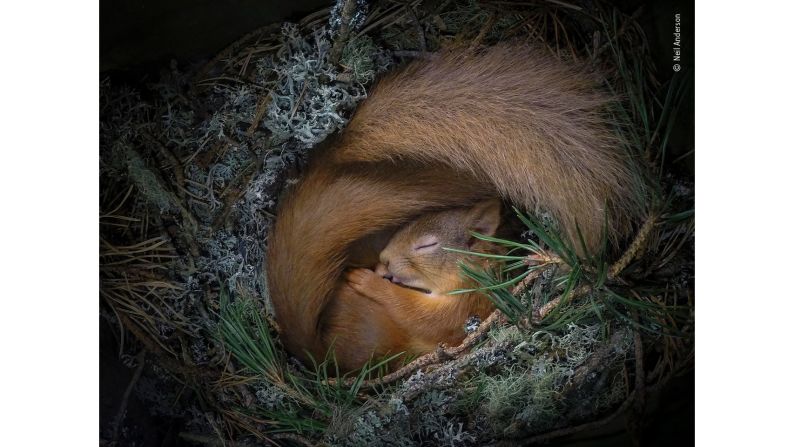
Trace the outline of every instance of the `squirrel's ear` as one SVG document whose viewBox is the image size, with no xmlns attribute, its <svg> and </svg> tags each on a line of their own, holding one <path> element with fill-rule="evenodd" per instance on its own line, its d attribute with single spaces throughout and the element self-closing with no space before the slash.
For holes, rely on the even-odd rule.
<svg viewBox="0 0 794 447">
<path fill-rule="evenodd" d="M 476 204 L 468 211 L 469 229 L 478 233 L 488 236 L 494 235 L 501 221 L 501 201 L 498 199 L 490 199 Z"/>
</svg>

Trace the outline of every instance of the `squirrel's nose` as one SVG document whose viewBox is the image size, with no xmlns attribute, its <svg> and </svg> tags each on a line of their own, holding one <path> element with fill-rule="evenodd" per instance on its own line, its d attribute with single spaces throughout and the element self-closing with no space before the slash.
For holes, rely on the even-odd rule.
<svg viewBox="0 0 794 447">
<path fill-rule="evenodd" d="M 375 269 L 375 273 L 384 278 L 388 280 L 391 280 L 393 276 L 389 271 L 388 268 L 388 264 L 378 263 Z"/>
</svg>

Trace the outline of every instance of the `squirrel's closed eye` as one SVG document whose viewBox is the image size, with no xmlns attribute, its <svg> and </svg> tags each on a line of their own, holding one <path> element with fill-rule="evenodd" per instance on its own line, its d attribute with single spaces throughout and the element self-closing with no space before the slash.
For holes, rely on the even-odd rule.
<svg viewBox="0 0 794 447">
<path fill-rule="evenodd" d="M 415 251 L 426 250 L 434 247 L 438 245 L 438 239 L 432 237 L 422 238 L 414 248 Z"/>
</svg>

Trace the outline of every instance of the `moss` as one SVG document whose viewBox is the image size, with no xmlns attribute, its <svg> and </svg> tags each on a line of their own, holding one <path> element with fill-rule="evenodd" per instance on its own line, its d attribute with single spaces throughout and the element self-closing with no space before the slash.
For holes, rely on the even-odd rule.
<svg viewBox="0 0 794 447">
<path fill-rule="evenodd" d="M 344 47 L 340 61 L 340 65 L 345 68 L 346 72 L 350 73 L 352 82 L 366 84 L 374 81 L 376 75 L 385 71 L 390 66 L 390 60 L 386 54 L 375 43 L 372 38 L 365 36 L 361 36 L 353 39 Z"/>
<path fill-rule="evenodd" d="M 147 203 L 159 210 L 161 212 L 172 212 L 178 209 L 177 205 L 172 194 L 165 187 L 163 181 L 157 174 L 149 168 L 141 157 L 134 151 L 129 149 L 124 151 L 124 158 L 126 159 L 127 171 L 129 177 Z"/>
</svg>

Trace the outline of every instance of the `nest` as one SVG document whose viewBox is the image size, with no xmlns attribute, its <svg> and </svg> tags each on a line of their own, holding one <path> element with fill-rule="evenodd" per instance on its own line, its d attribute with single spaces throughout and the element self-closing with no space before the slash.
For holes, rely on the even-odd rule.
<svg viewBox="0 0 794 447">
<path fill-rule="evenodd" d="M 543 442 L 606 424 L 622 413 L 640 421 L 648 395 L 693 365 L 692 187 L 666 173 L 664 156 L 677 105 L 685 98 L 686 84 L 678 77 L 663 85 L 655 80 L 643 32 L 634 18 L 596 1 L 586 9 L 563 2 L 368 2 L 349 0 L 309 15 L 298 23 L 269 25 L 241 38 L 204 66 L 185 69 L 174 65 L 143 92 L 103 81 L 101 87 L 101 187 L 100 244 L 101 316 L 116 328 L 121 357 L 137 371 L 130 386 L 157 413 L 186 419 L 182 439 L 203 444 L 248 443 L 355 445 L 465 445 L 501 442 L 523 444 Z M 329 135 L 341 129 L 378 74 L 403 61 L 449 45 L 484 46 L 505 40 L 527 40 L 562 57 L 594 65 L 604 74 L 604 85 L 625 99 L 613 113 L 631 154 L 644 162 L 651 187 L 648 218 L 622 256 L 610 264 L 601 258 L 576 259 L 548 222 L 524 216 L 528 229 L 522 244 L 536 248 L 510 267 L 524 273 L 504 283 L 480 272 L 467 272 L 487 288 L 498 310 L 484 322 L 470 321 L 468 337 L 460 347 L 443 347 L 388 375 L 375 363 L 354 377 L 335 378 L 331 360 L 301 366 L 283 352 L 274 329 L 264 269 L 266 237 L 281 190 L 300 176 L 308 152 Z M 123 442 L 123 404 L 116 421 L 101 435 L 109 442 Z"/>
</svg>

